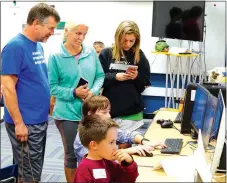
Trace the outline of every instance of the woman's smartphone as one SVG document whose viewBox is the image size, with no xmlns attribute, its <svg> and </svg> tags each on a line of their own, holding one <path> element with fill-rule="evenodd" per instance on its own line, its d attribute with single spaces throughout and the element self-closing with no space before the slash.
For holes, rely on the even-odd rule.
<svg viewBox="0 0 227 183">
<path fill-rule="evenodd" d="M 127 70 L 126 69 L 126 73 L 128 73 L 132 71 L 136 71 L 138 68 L 138 66 L 129 66 Z"/>
<path fill-rule="evenodd" d="M 88 81 L 81 77 L 78 83 L 77 88 L 83 85 L 88 84 Z"/>
</svg>

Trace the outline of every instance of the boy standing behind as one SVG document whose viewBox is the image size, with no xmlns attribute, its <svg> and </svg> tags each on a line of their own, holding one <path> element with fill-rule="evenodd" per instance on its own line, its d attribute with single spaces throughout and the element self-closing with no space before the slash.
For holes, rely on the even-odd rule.
<svg viewBox="0 0 227 183">
<path fill-rule="evenodd" d="M 135 182 L 138 175 L 137 165 L 131 156 L 123 150 L 117 150 L 117 146 L 116 143 L 119 125 L 111 119 L 98 115 L 88 115 L 80 122 L 79 127 L 79 134 L 81 142 L 84 146 L 88 148 L 88 155 L 83 158 L 77 169 L 75 177 L 74 182 L 100 182 Z M 116 159 L 119 163 L 114 162 Z"/>
<path fill-rule="evenodd" d="M 98 56 L 99 56 L 99 55 L 104 48 L 105 46 L 103 42 L 99 41 L 95 41 L 93 44 L 94 49 L 95 49 Z"/>
</svg>

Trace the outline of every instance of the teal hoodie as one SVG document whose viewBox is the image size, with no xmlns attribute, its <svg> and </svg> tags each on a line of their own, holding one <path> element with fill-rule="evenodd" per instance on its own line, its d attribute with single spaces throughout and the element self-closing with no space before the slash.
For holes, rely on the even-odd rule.
<svg viewBox="0 0 227 183">
<path fill-rule="evenodd" d="M 56 100 L 53 112 L 52 114 L 54 119 L 58 119 L 74 121 L 80 121 L 82 117 L 82 101 L 79 97 L 74 98 L 73 93 L 81 77 L 82 77 L 88 81 L 88 87 L 93 93 L 95 95 L 99 94 L 99 92 L 103 84 L 105 75 L 104 73 L 98 57 L 94 49 L 90 47 L 86 47 L 85 45 L 82 45 L 83 48 L 78 61 L 74 56 L 70 55 L 66 49 L 63 44 L 62 44 L 59 50 L 55 52 L 50 54 L 48 61 L 48 74 L 51 93 L 52 96 L 56 97 Z"/>
</svg>

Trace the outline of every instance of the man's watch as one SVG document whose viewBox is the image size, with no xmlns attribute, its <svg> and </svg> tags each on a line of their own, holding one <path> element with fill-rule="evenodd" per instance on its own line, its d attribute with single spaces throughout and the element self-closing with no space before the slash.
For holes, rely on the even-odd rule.
<svg viewBox="0 0 227 183">
<path fill-rule="evenodd" d="M 142 146 L 143 145 L 143 141 L 151 141 L 149 139 L 143 138 L 141 141 Z"/>
</svg>

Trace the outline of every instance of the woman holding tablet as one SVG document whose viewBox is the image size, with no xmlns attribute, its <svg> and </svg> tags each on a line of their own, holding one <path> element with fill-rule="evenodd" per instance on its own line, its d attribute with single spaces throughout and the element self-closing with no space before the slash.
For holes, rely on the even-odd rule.
<svg viewBox="0 0 227 183">
<path fill-rule="evenodd" d="M 111 105 L 111 116 L 115 121 L 119 123 L 121 130 L 127 130 L 134 131 L 143 125 L 143 114 L 144 106 L 141 98 L 141 94 L 144 90 L 146 86 L 150 86 L 150 68 L 149 63 L 146 57 L 140 48 L 140 34 L 138 26 L 135 22 L 126 20 L 126 21 L 121 22 L 116 31 L 115 36 L 115 44 L 110 48 L 104 48 L 99 56 L 99 58 L 105 73 L 105 78 L 103 87 L 104 89 L 102 94 L 107 97 L 110 101 Z M 116 69 L 116 67 L 112 67 L 114 63 L 115 64 L 125 64 L 130 65 L 126 70 Z M 123 148 L 128 147 L 127 145 L 121 147 Z"/>
</svg>

